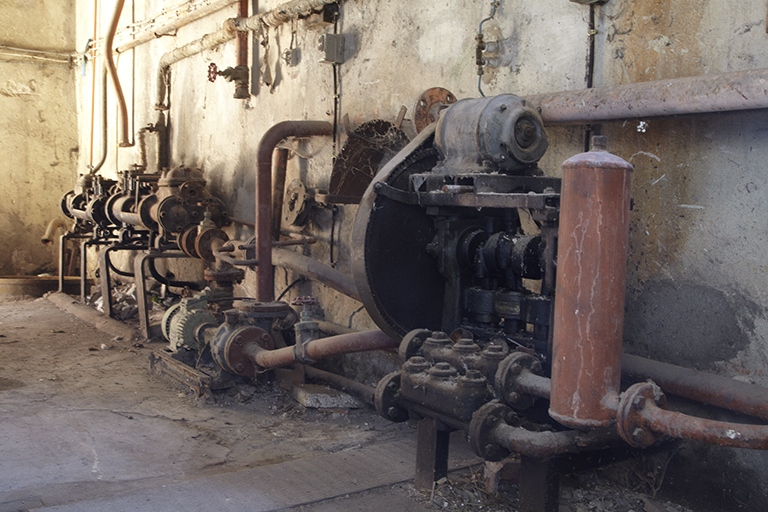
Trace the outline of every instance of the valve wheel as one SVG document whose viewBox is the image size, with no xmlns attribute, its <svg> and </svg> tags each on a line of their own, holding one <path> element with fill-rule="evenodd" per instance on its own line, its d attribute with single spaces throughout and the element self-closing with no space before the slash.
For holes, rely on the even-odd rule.
<svg viewBox="0 0 768 512">
<path fill-rule="evenodd" d="M 216 79 L 218 75 L 218 70 L 217 65 L 213 62 L 211 62 L 208 67 L 208 81 L 211 82 L 215 82 Z"/>
</svg>

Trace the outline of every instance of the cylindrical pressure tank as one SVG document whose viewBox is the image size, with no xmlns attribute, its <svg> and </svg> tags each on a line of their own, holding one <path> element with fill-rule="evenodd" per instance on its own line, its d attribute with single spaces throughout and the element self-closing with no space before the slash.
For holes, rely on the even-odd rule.
<svg viewBox="0 0 768 512">
<path fill-rule="evenodd" d="M 599 427 L 611 424 L 616 415 L 611 410 L 617 402 L 620 380 L 631 183 L 632 164 L 606 151 L 606 137 L 595 136 L 592 151 L 574 156 L 563 163 L 563 174 L 559 229 L 554 320 L 550 416 L 561 424 L 577 428 Z"/>
</svg>

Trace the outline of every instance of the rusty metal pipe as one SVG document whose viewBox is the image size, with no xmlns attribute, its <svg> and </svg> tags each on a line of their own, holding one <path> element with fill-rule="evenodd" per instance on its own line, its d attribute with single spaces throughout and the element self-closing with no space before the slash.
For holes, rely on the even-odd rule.
<svg viewBox="0 0 768 512">
<path fill-rule="evenodd" d="M 753 416 L 768 421 L 768 389 L 729 378 L 705 373 L 624 353 L 622 357 L 622 376 L 636 382 L 651 380 L 659 386 L 666 393 L 686 398 L 710 405 Z"/>
<path fill-rule="evenodd" d="M 519 376 L 515 379 L 515 383 L 519 391 L 532 396 L 546 399 L 550 399 L 551 393 L 551 379 L 537 375 L 524 369 Z"/>
<path fill-rule="evenodd" d="M 273 126 L 263 135 L 258 147 L 256 166 L 256 213 L 255 217 L 256 229 L 256 256 L 259 262 L 257 281 L 257 300 L 261 302 L 272 302 L 274 294 L 272 259 L 272 161 L 273 151 L 280 142 L 288 137 L 305 137 L 317 135 L 331 135 L 333 128 L 331 124 L 323 121 L 283 121 Z"/>
<path fill-rule="evenodd" d="M 62 229 L 67 233 L 67 228 L 68 222 L 60 217 L 56 217 L 50 221 L 44 233 L 41 238 L 41 243 L 45 245 L 51 245 L 58 230 Z"/>
<path fill-rule="evenodd" d="M 546 458 L 556 454 L 581 452 L 603 448 L 607 445 L 620 439 L 614 429 L 602 429 L 585 432 L 574 431 L 546 432 L 548 431 L 534 432 L 521 427 L 512 426 L 500 421 L 496 426 L 491 429 L 487 439 L 492 442 L 512 452 L 536 458 Z"/>
<path fill-rule="evenodd" d="M 319 360 L 327 357 L 359 352 L 377 350 L 397 348 L 400 344 L 381 331 L 367 331 L 358 333 L 344 334 L 310 341 L 305 344 L 303 348 L 304 357 L 298 356 L 296 352 L 298 348 L 294 346 L 272 350 L 262 349 L 253 343 L 249 354 L 254 363 L 261 368 L 273 368 L 285 366 L 298 362 L 300 358 L 307 358 L 311 360 Z"/>
<path fill-rule="evenodd" d="M 629 221 L 631 164 L 605 151 L 606 137 L 595 136 L 592 151 L 575 156 L 563 162 L 563 173 L 554 321 L 552 368 L 552 386 L 549 415 L 561 424 L 579 428 L 607 426 L 614 421 L 620 383 L 621 360 Z"/>
<path fill-rule="evenodd" d="M 248 18 L 242 18 L 235 20 L 235 25 L 238 31 L 257 31 L 262 24 L 268 27 L 276 27 L 293 19 L 300 16 L 306 16 L 317 10 L 321 9 L 326 5 L 336 3 L 340 3 L 339 0 L 293 0 L 280 5 L 265 13 L 255 15 Z"/>
<path fill-rule="evenodd" d="M 534 95 L 525 98 L 534 108 L 538 108 L 544 124 L 573 124 L 617 120 L 685 115 L 768 108 L 768 68 L 754 70 L 688 77 L 553 93 Z"/>
<path fill-rule="evenodd" d="M 335 388 L 350 394 L 360 399 L 368 404 L 373 404 L 374 398 L 375 388 L 345 377 L 309 366 L 304 366 L 305 375 L 311 379 L 327 383 Z"/>
<path fill-rule="evenodd" d="M 119 147 L 133 147 L 129 134 L 129 127 L 127 107 L 123 91 L 119 79 L 113 57 L 113 46 L 115 34 L 118 26 L 125 0 L 117 0 L 106 39 L 104 48 L 105 62 L 108 73 L 115 89 L 119 110 L 120 119 L 119 128 Z"/>
<path fill-rule="evenodd" d="M 276 248 L 272 250 L 272 265 L 290 269 L 295 271 L 313 280 L 317 281 L 350 297 L 358 301 L 361 300 L 359 295 L 353 278 L 337 270 L 314 259 L 293 251 Z M 261 264 L 258 269 L 262 269 Z"/>
<path fill-rule="evenodd" d="M 641 420 L 646 427 L 656 433 L 664 433 L 674 437 L 724 446 L 758 449 L 768 449 L 768 426 L 762 425 L 751 425 L 717 421 L 690 416 L 682 413 L 662 409 L 652 403 L 648 403 L 640 413 Z"/>
<path fill-rule="evenodd" d="M 273 229 L 272 234 L 273 240 L 279 240 L 281 227 L 284 194 L 287 168 L 288 150 L 284 148 L 277 148 L 274 155 L 273 178 Z"/>
</svg>

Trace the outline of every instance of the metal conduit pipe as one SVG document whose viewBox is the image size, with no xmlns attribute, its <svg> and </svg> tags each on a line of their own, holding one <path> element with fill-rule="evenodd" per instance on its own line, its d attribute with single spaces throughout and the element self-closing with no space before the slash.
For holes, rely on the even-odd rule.
<svg viewBox="0 0 768 512">
<path fill-rule="evenodd" d="M 663 433 L 674 437 L 724 446 L 748 448 L 753 449 L 768 449 L 768 426 L 762 425 L 751 425 L 725 422 L 694 417 L 681 413 L 662 409 L 651 402 L 647 404 L 640 414 L 642 424 L 657 434 Z M 635 429 L 642 428 L 635 425 Z"/>
<path fill-rule="evenodd" d="M 534 95 L 524 98 L 539 111 L 544 124 L 578 124 L 616 120 L 673 116 L 768 108 L 768 68 L 753 70 L 661 80 L 655 81 Z"/>
<path fill-rule="evenodd" d="M 327 383 L 335 388 L 350 394 L 358 398 L 368 404 L 373 404 L 375 388 L 345 377 L 309 366 L 304 366 L 305 375 L 311 379 Z"/>
<path fill-rule="evenodd" d="M 768 389 L 729 378 L 697 371 L 632 355 L 624 354 L 622 358 L 622 376 L 634 382 L 642 382 L 650 379 L 666 393 L 686 398 L 710 405 L 753 416 L 768 421 Z"/>
<path fill-rule="evenodd" d="M 285 366 L 298 362 L 308 363 L 328 357 L 333 356 L 367 351 L 398 348 L 399 343 L 381 331 L 368 331 L 364 332 L 339 335 L 310 341 L 304 344 L 272 350 L 263 349 L 254 342 L 245 350 L 253 362 L 259 367 L 267 369 Z"/>
<path fill-rule="evenodd" d="M 272 159 L 274 150 L 281 141 L 288 137 L 305 137 L 319 135 L 331 135 L 333 128 L 330 123 L 322 121 L 283 121 L 271 127 L 262 137 L 258 147 L 256 166 L 256 210 L 255 214 L 257 251 L 256 256 L 259 262 L 257 277 L 257 300 L 261 302 L 272 302 L 274 294 L 272 259 Z"/>
<path fill-rule="evenodd" d="M 200 8 L 189 14 L 181 17 L 176 20 L 162 25 L 156 28 L 142 31 L 137 33 L 132 40 L 121 45 L 115 48 L 115 52 L 122 53 L 134 48 L 147 42 L 161 37 L 165 35 L 170 35 L 178 29 L 191 23 L 238 2 L 238 0 L 218 0 Z"/>
<path fill-rule="evenodd" d="M 347 296 L 359 301 L 361 300 L 359 295 L 353 278 L 333 268 L 314 259 L 293 251 L 276 248 L 272 250 L 272 265 L 290 269 L 295 271 L 308 278 L 319 282 L 342 293 Z M 263 268 L 260 264 L 259 269 Z"/>
<path fill-rule="evenodd" d="M 120 116 L 119 131 L 119 147 L 129 147 L 133 146 L 128 131 L 129 127 L 127 107 L 122 88 L 119 79 L 113 57 L 113 48 L 114 38 L 121 15 L 125 0 L 117 0 L 106 39 L 104 51 L 105 57 L 105 63 L 116 93 Z"/>
</svg>

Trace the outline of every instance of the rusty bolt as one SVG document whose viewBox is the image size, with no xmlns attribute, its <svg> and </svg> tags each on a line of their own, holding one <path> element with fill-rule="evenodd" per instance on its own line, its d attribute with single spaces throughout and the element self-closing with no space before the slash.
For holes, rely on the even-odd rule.
<svg viewBox="0 0 768 512">
<path fill-rule="evenodd" d="M 637 444 L 642 444 L 645 439 L 646 433 L 642 428 L 636 428 L 632 433 L 632 440 Z"/>
<path fill-rule="evenodd" d="M 495 446 L 491 444 L 487 444 L 485 447 L 485 453 L 489 454 L 494 452 L 496 448 Z"/>
<path fill-rule="evenodd" d="M 235 370 L 238 372 L 240 372 L 244 370 L 244 365 L 241 363 L 237 363 L 235 366 Z"/>
<path fill-rule="evenodd" d="M 499 106 L 499 110 L 502 112 L 506 111 L 508 107 L 506 104 L 502 104 Z"/>
<path fill-rule="evenodd" d="M 160 219 L 161 218 L 165 218 L 167 216 L 167 212 L 163 211 L 162 210 L 159 214 Z"/>
<path fill-rule="evenodd" d="M 498 421 L 497 417 L 493 415 L 489 415 L 489 416 L 485 418 L 484 423 L 486 427 L 491 427 L 495 425 Z"/>
<path fill-rule="evenodd" d="M 508 410 L 510 411 L 507 411 L 504 417 L 504 421 L 508 424 L 512 424 L 516 422 L 517 420 L 517 415 L 514 411 Z"/>
<path fill-rule="evenodd" d="M 522 371 L 522 367 L 520 364 L 516 363 L 512 365 L 511 364 L 510 371 L 511 371 L 513 375 L 519 375 Z"/>
<path fill-rule="evenodd" d="M 394 417 L 398 415 L 398 409 L 394 407 L 389 407 L 387 411 L 387 413 L 390 417 Z"/>
<path fill-rule="evenodd" d="M 515 392 L 511 392 L 508 396 L 508 400 L 512 403 L 518 403 L 522 397 L 519 393 Z"/>
<path fill-rule="evenodd" d="M 645 397 L 641 396 L 636 396 L 633 401 L 633 407 L 638 410 L 642 410 L 645 406 L 646 405 L 646 401 Z"/>
<path fill-rule="evenodd" d="M 234 341 L 234 344 L 237 346 L 242 346 L 242 338 L 241 336 L 237 336 Z"/>
<path fill-rule="evenodd" d="M 386 387 L 390 391 L 396 391 L 398 386 L 397 385 L 395 382 L 389 382 Z"/>
<path fill-rule="evenodd" d="M 426 100 L 422 99 L 419 102 L 419 106 L 423 108 L 424 108 L 428 105 L 427 104 Z"/>
<path fill-rule="evenodd" d="M 261 336 L 261 339 L 264 341 L 268 341 L 270 338 L 269 334 L 265 333 L 264 332 Z"/>
</svg>

